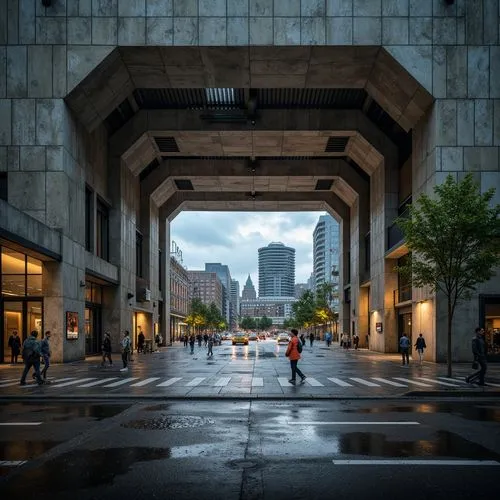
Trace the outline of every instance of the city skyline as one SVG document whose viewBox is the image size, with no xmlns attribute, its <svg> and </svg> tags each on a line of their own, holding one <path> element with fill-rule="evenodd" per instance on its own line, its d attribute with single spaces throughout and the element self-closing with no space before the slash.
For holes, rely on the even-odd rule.
<svg viewBox="0 0 500 500">
<path fill-rule="evenodd" d="M 240 281 L 240 291 L 250 273 L 253 283 L 258 285 L 258 249 L 274 241 L 280 241 L 296 250 L 295 283 L 306 283 L 313 269 L 313 252 L 312 235 L 318 219 L 325 212 L 181 212 L 171 224 L 171 239 L 181 248 L 183 255 L 183 263 L 189 270 L 204 269 L 205 262 L 218 262 L 228 265 L 233 279 Z"/>
</svg>

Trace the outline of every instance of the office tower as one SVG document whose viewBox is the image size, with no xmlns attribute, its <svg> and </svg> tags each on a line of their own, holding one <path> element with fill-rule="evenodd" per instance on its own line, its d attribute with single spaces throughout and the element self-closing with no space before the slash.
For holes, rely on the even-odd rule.
<svg viewBox="0 0 500 500">
<path fill-rule="evenodd" d="M 255 288 L 251 279 L 250 275 L 248 275 L 248 277 L 242 291 L 242 300 L 247 300 L 256 299 L 257 296 Z"/>
<path fill-rule="evenodd" d="M 219 278 L 222 284 L 223 289 L 222 292 L 222 315 L 225 319 L 229 326 L 230 320 L 230 288 L 231 278 L 229 269 L 227 265 L 223 265 L 220 263 L 205 263 L 205 271 L 210 272 L 215 272 Z"/>
<path fill-rule="evenodd" d="M 237 329 L 240 311 L 239 283 L 237 280 L 231 279 L 231 283 L 230 304 L 231 306 L 230 323 L 229 325 L 232 330 Z"/>
<path fill-rule="evenodd" d="M 209 306 L 213 301 L 222 314 L 223 300 L 223 287 L 219 278 L 215 272 L 210 272 L 199 270 L 195 270 L 193 271 L 188 271 L 190 291 L 190 295 L 191 299 L 195 298 L 199 298 L 203 304 Z"/>
<path fill-rule="evenodd" d="M 295 273 L 295 249 L 286 246 L 280 242 L 272 242 L 266 247 L 258 248 L 259 286 L 259 297 L 294 297 Z"/>
</svg>

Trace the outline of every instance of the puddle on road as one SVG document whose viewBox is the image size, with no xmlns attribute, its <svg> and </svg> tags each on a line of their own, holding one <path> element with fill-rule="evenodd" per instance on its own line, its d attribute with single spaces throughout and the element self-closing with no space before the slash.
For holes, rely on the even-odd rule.
<svg viewBox="0 0 500 500">
<path fill-rule="evenodd" d="M 210 418 L 195 416 L 182 416 L 160 415 L 149 419 L 140 419 L 131 421 L 121 424 L 122 427 L 143 430 L 158 430 L 181 429 L 203 427 L 207 425 L 212 425 L 216 422 Z"/>
<path fill-rule="evenodd" d="M 500 408 L 492 406 L 482 405 L 461 405 L 442 403 L 422 403 L 420 404 L 413 404 L 406 406 L 388 406 L 369 407 L 353 409 L 343 409 L 341 413 L 368 414 L 401 413 L 430 413 L 435 414 L 442 413 L 451 414 L 469 420 L 488 422 L 496 422 L 500 423 Z"/>
<path fill-rule="evenodd" d="M 24 460 L 31 460 L 41 455 L 61 443 L 58 441 L 46 441 L 42 440 L 38 441 L 30 440 L 21 440 L 19 441 L 0 441 L 0 454 L 1 460 L 13 461 Z"/>
<path fill-rule="evenodd" d="M 51 492 L 74 491 L 112 483 L 113 479 L 117 476 L 126 474 L 135 463 L 171 458 L 171 450 L 167 448 L 151 448 L 131 447 L 91 450 L 77 450 L 67 453 L 47 462 L 37 469 L 28 470 L 2 486 L 2 492 L 6 494 L 6 498 L 19 498 L 25 495 L 31 499 L 33 492 L 40 491 L 47 493 Z"/>
<path fill-rule="evenodd" d="M 386 435 L 377 433 L 351 433 L 339 435 L 335 444 L 337 455 L 351 455 L 375 457 L 405 458 L 409 457 L 424 458 L 445 458 L 475 460 L 500 460 L 499 455 L 476 443 L 465 439 L 458 435 L 447 431 L 438 431 L 433 439 L 427 439 L 410 441 L 388 440 Z M 322 433 L 318 432 L 318 437 Z"/>
</svg>

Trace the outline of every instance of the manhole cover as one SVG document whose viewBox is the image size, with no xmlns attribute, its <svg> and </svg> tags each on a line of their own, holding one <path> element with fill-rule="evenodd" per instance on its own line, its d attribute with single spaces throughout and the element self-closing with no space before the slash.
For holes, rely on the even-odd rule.
<svg viewBox="0 0 500 500">
<path fill-rule="evenodd" d="M 183 416 L 161 415 L 150 419 L 135 420 L 122 424 L 123 427 L 136 429 L 149 430 L 179 429 L 186 428 L 194 428 L 201 427 L 215 423 L 214 420 L 208 418 L 196 416 Z"/>
</svg>

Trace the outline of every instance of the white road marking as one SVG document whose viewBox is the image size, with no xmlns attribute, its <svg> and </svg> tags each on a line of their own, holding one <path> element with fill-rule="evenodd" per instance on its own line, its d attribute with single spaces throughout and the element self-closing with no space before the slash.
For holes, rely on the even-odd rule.
<svg viewBox="0 0 500 500">
<path fill-rule="evenodd" d="M 136 380 L 139 378 L 137 377 L 131 377 L 115 382 L 105 385 L 102 387 L 111 387 L 111 388 L 120 386 L 128 383 L 134 380 Z"/>
<path fill-rule="evenodd" d="M 19 380 L 15 382 L 6 383 L 2 384 L 0 384 L 0 388 L 9 387 L 17 385 L 19 385 Z"/>
<path fill-rule="evenodd" d="M 350 377 L 350 379 L 359 383 L 366 386 L 371 387 L 380 387 L 380 385 L 367 381 L 366 381 L 363 379 L 354 377 Z"/>
<path fill-rule="evenodd" d="M 57 385 L 51 385 L 52 388 L 57 388 L 66 387 L 66 386 L 78 384 L 82 382 L 86 382 L 88 381 L 95 380 L 95 377 L 91 377 L 93 378 L 86 378 L 74 380 L 62 383 L 57 383 Z"/>
<path fill-rule="evenodd" d="M 288 421 L 287 423 L 290 425 L 387 425 L 385 426 L 394 425 L 398 426 L 415 425 L 420 425 L 420 423 L 415 421 Z"/>
<path fill-rule="evenodd" d="M 486 386 L 499 387 L 500 387 L 500 384 L 493 383 L 489 382 L 486 382 Z"/>
<path fill-rule="evenodd" d="M 219 379 L 214 383 L 214 386 L 227 386 L 231 379 L 231 377 L 223 377 Z"/>
<path fill-rule="evenodd" d="M 192 387 L 197 386 L 206 379 L 204 378 L 206 377 L 198 377 L 196 378 L 195 378 L 186 384 L 187 387 Z"/>
<path fill-rule="evenodd" d="M 444 382 L 440 380 L 436 379 L 435 380 L 427 378 L 421 377 L 420 378 L 420 379 L 428 382 L 435 383 L 446 386 L 453 387 L 459 387 L 459 385 L 455 383 L 455 384 L 450 383 L 448 382 Z"/>
<path fill-rule="evenodd" d="M 0 461 L 0 466 L 7 467 L 15 467 L 20 466 L 26 463 L 28 461 Z"/>
<path fill-rule="evenodd" d="M 314 378 L 311 378 L 307 377 L 305 381 L 305 382 L 314 387 L 323 387 L 325 386 Z"/>
<path fill-rule="evenodd" d="M 466 384 L 468 383 L 464 381 L 466 380 L 458 380 L 453 378 L 447 377 L 437 377 L 437 378 L 445 381 L 457 383 L 457 382 L 462 384 Z"/>
<path fill-rule="evenodd" d="M 392 381 L 384 378 L 376 377 L 371 377 L 372 379 L 389 385 L 397 387 L 407 387 L 407 385 Z"/>
<path fill-rule="evenodd" d="M 406 459 L 384 460 L 336 460 L 332 460 L 334 465 L 392 465 L 390 466 L 399 465 L 423 465 L 427 466 L 431 465 L 440 466 L 500 466 L 500 463 L 495 461 L 482 460 L 410 460 Z"/>
<path fill-rule="evenodd" d="M 0 422 L 0 426 L 37 426 L 42 424 L 42 422 Z"/>
<path fill-rule="evenodd" d="M 0 380 L 0 384 L 2 384 L 10 382 L 19 381 L 19 378 L 13 378 L 9 379 L 6 379 Z"/>
<path fill-rule="evenodd" d="M 179 377 L 175 378 L 171 378 L 157 385 L 156 387 L 164 387 L 172 385 L 176 382 L 181 380 L 182 378 L 183 377 Z"/>
<path fill-rule="evenodd" d="M 329 378 L 327 379 L 338 385 L 342 387 L 352 387 L 352 384 L 351 384 L 340 379 L 336 378 L 332 377 L 334 378 Z"/>
<path fill-rule="evenodd" d="M 427 387 L 432 387 L 432 385 L 430 384 L 425 383 L 413 380 L 414 379 L 409 379 L 401 377 L 394 377 L 395 380 L 403 381 L 404 382 L 408 382 L 414 384 L 418 386 Z"/>
<path fill-rule="evenodd" d="M 119 377 L 113 377 L 111 378 L 107 378 L 92 382 L 81 385 L 77 386 L 79 387 L 84 388 L 92 387 L 97 385 L 104 384 L 113 380 L 115 380 Z"/>
<path fill-rule="evenodd" d="M 133 384 L 129 387 L 141 387 L 151 383 L 160 379 L 160 377 L 151 377 L 139 382 Z"/>
<path fill-rule="evenodd" d="M 261 377 L 253 377 L 252 380 L 252 387 L 263 387 L 263 378 Z"/>
</svg>

